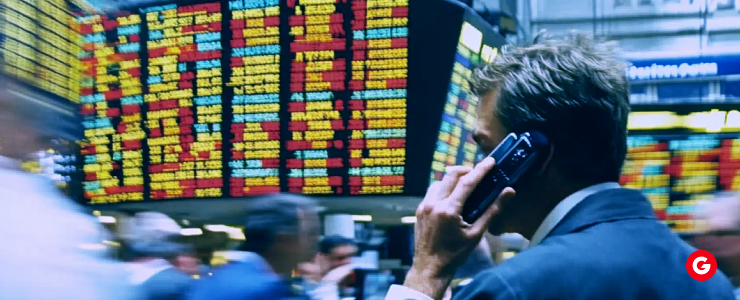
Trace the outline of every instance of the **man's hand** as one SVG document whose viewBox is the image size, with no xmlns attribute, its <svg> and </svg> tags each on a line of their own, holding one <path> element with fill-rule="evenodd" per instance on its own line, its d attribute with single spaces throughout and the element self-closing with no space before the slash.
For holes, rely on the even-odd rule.
<svg viewBox="0 0 740 300">
<path fill-rule="evenodd" d="M 470 253 L 480 241 L 490 222 L 498 213 L 501 203 L 511 198 L 514 194 L 514 189 L 506 188 L 484 214 L 473 224 L 464 223 L 460 214 L 465 201 L 481 179 L 496 164 L 492 158 L 486 158 L 473 169 L 461 166 L 447 167 L 447 173 L 442 180 L 431 185 L 424 199 L 416 211 L 417 221 L 415 225 L 415 248 L 413 265 L 406 279 L 405 285 L 436 299 L 441 299 L 457 268 L 464 263 Z"/>
<path fill-rule="evenodd" d="M 355 266 L 352 264 L 342 266 L 338 267 L 328 272 L 322 279 L 321 283 L 328 283 L 336 285 L 342 285 L 347 283 L 353 273 Z"/>
</svg>

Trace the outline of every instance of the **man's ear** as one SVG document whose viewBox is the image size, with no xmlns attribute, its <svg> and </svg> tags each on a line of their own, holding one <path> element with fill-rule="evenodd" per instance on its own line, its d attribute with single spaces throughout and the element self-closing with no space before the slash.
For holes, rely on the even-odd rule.
<svg viewBox="0 0 740 300">
<path fill-rule="evenodd" d="M 554 144 L 550 144 L 550 149 L 547 157 L 543 163 L 540 169 L 536 174 L 538 176 L 544 173 L 544 172 L 547 168 L 553 157 L 555 150 Z"/>
</svg>

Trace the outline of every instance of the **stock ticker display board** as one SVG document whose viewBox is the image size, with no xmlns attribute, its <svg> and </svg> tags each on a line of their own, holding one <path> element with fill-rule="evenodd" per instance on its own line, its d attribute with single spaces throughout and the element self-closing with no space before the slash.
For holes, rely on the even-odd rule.
<svg viewBox="0 0 740 300">
<path fill-rule="evenodd" d="M 438 5 L 406 0 L 254 0 L 223 2 L 188 2 L 130 9 L 109 15 L 88 15 L 77 18 L 84 43 L 82 48 L 83 82 L 81 98 L 86 140 L 82 146 L 85 202 L 99 204 L 149 200 L 241 197 L 281 192 L 321 195 L 424 195 L 434 150 L 442 121 L 463 117 L 467 130 L 476 101 L 461 88 L 448 91 L 455 63 L 453 85 L 462 85 L 462 78 L 481 56 L 501 46 L 505 41 L 469 9 L 454 2 L 435 0 Z M 458 46 L 463 26 L 477 30 L 479 41 Z M 456 93 L 458 107 L 464 114 L 445 109 L 446 95 Z"/>
<path fill-rule="evenodd" d="M 2 21 L 3 19 L 2 33 L 3 73 L 20 80 L 53 95 L 74 103 L 78 103 L 81 77 L 81 65 L 77 57 L 82 43 L 71 11 L 73 7 L 65 0 L 3 0 Z"/>
<path fill-rule="evenodd" d="M 664 221 L 675 231 L 684 233 L 703 232 L 704 224 L 699 220 L 694 220 L 692 216 L 696 207 L 697 201 L 711 199 L 717 191 L 740 191 L 740 134 L 698 134 L 673 136 L 665 135 L 635 135 L 628 138 L 629 150 L 623 171 L 621 182 L 624 186 L 642 190 L 651 202 L 658 218 Z"/>
<path fill-rule="evenodd" d="M 474 166 L 480 154 L 478 145 L 472 140 L 472 131 L 475 126 L 476 110 L 478 99 L 471 91 L 467 80 L 471 75 L 473 68 L 483 62 L 491 62 L 498 53 L 498 47 L 483 43 L 486 41 L 495 44 L 496 40 L 484 39 L 484 33 L 491 36 L 491 32 L 483 32 L 467 21 L 463 24 L 457 49 L 446 102 L 442 116 L 442 121 L 432 163 L 431 182 L 442 179 L 447 165 L 461 165 Z"/>
</svg>

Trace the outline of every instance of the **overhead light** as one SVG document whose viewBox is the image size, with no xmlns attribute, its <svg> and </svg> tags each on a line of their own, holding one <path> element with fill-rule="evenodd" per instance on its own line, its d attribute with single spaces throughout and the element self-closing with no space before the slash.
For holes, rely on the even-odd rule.
<svg viewBox="0 0 740 300">
<path fill-rule="evenodd" d="M 103 243 L 105 245 L 113 247 L 120 247 L 120 243 L 113 241 L 104 240 Z"/>
<path fill-rule="evenodd" d="M 223 232 L 227 233 L 230 239 L 237 240 L 245 240 L 245 237 L 243 232 L 242 229 L 230 226 L 224 225 L 205 225 L 204 228 L 209 231 L 214 232 Z"/>
<path fill-rule="evenodd" d="M 628 129 L 633 130 L 656 129 L 668 129 L 680 127 L 682 118 L 673 112 L 662 111 L 664 112 L 633 112 L 629 114 Z"/>
<path fill-rule="evenodd" d="M 734 110 L 732 110 L 727 113 L 725 126 L 731 128 L 740 128 L 740 111 Z"/>
<path fill-rule="evenodd" d="M 200 235 L 203 233 L 201 229 L 199 228 L 184 228 L 182 229 L 181 230 L 181 235 L 188 236 L 195 236 Z"/>
<path fill-rule="evenodd" d="M 406 216 L 401 218 L 401 222 L 405 224 L 415 224 L 417 220 L 417 217 L 413 216 Z"/>
<path fill-rule="evenodd" d="M 204 228 L 210 231 L 215 232 L 228 232 L 234 227 L 232 227 L 225 225 L 205 225 Z"/>
<path fill-rule="evenodd" d="M 371 215 L 352 215 L 352 220 L 358 222 L 372 222 L 373 219 Z"/>
<path fill-rule="evenodd" d="M 109 216 L 98 216 L 98 219 L 100 223 L 108 224 L 112 224 L 116 223 L 116 221 L 115 217 Z"/>
</svg>

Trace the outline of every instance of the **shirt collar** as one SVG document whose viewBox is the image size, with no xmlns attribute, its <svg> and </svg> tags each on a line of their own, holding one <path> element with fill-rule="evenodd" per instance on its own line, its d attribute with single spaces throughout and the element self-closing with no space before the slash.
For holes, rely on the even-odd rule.
<svg viewBox="0 0 740 300">
<path fill-rule="evenodd" d="M 160 272 L 170 268 L 174 267 L 171 263 L 164 259 L 158 258 L 143 262 L 138 262 L 130 263 L 126 266 L 130 273 L 130 282 L 135 285 L 141 284 L 145 282 L 152 277 Z"/>
<path fill-rule="evenodd" d="M 555 206 L 555 207 L 547 216 L 538 228 L 530 241 L 529 247 L 539 244 L 572 209 L 590 195 L 606 190 L 611 189 L 620 188 L 620 185 L 616 182 L 606 182 L 594 185 L 593 185 L 576 192 L 567 197 Z"/>
</svg>

